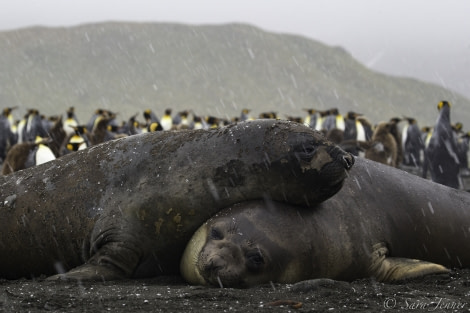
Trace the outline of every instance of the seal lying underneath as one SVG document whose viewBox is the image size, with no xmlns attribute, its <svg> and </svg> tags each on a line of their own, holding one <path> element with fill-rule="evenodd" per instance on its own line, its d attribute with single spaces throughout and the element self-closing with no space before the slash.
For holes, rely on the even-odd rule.
<svg viewBox="0 0 470 313">
<path fill-rule="evenodd" d="M 108 280 L 133 277 L 150 277 L 165 273 L 178 273 L 180 258 L 188 241 L 199 226 L 222 208 L 239 202 L 267 197 L 304 206 L 312 206 L 331 196 L 339 190 L 354 160 L 351 156 L 324 139 L 322 135 L 300 124 L 285 121 L 257 120 L 208 131 L 158 132 L 132 136 L 108 142 L 71 154 L 41 165 L 0 177 L 0 277 L 11 279 L 56 274 L 52 279 Z"/>
<path fill-rule="evenodd" d="M 437 184 L 388 166 L 364 159 L 358 158 L 341 191 L 312 210 L 307 210 L 282 203 L 266 201 L 253 201 L 240 203 L 223 210 L 200 227 L 187 246 L 181 262 L 181 273 L 188 282 L 196 284 L 236 287 L 246 287 L 271 282 L 291 283 L 314 278 L 330 278 L 340 280 L 351 280 L 373 276 L 378 280 L 385 282 L 410 278 L 427 274 L 448 272 L 445 267 L 470 267 L 470 194 Z"/>
</svg>

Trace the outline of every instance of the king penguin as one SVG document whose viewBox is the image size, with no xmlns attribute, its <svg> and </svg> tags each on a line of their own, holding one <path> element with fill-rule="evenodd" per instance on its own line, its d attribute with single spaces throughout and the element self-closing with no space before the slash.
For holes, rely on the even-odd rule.
<svg viewBox="0 0 470 313">
<path fill-rule="evenodd" d="M 207 125 L 201 117 L 196 115 L 193 115 L 193 121 L 190 126 L 191 129 L 196 129 L 194 130 L 203 129 L 208 129 L 208 127 Z"/>
<path fill-rule="evenodd" d="M 37 165 L 45 163 L 53 160 L 57 158 L 55 156 L 54 154 L 47 144 L 47 139 L 41 138 L 42 137 L 37 137 L 35 141 L 37 145 L 37 146 L 34 157 L 34 164 L 32 165 Z"/>
<path fill-rule="evenodd" d="M 172 109 L 166 109 L 164 113 L 164 114 L 160 120 L 161 127 L 162 127 L 164 131 L 171 130 L 173 126 L 173 120 L 171 115 L 172 113 Z"/>
<path fill-rule="evenodd" d="M 188 118 L 189 114 L 189 112 L 188 110 L 184 110 L 177 113 L 173 118 L 173 126 L 177 129 L 189 129 L 190 127 L 190 123 Z"/>
<path fill-rule="evenodd" d="M 153 111 L 149 109 L 146 109 L 143 113 L 145 121 L 146 121 L 146 127 L 144 128 L 144 132 L 148 132 L 164 130 L 161 126 L 160 121 Z"/>
<path fill-rule="evenodd" d="M 304 119 L 304 125 L 313 129 L 315 129 L 316 122 L 317 118 L 317 111 L 314 109 L 305 109 L 303 110 L 307 112 L 307 114 Z"/>
<path fill-rule="evenodd" d="M 0 163 L 5 159 L 8 149 L 12 146 L 17 142 L 17 133 L 15 129 L 15 124 L 12 112 L 14 108 L 5 108 L 0 116 Z"/>
<path fill-rule="evenodd" d="M 390 127 L 390 132 L 393 137 L 394 137 L 396 144 L 396 158 L 395 163 L 396 167 L 398 167 L 402 164 L 403 160 L 403 152 L 402 139 L 402 135 L 398 128 L 398 124 L 400 123 L 401 119 L 401 118 L 396 117 L 389 119 Z"/>
<path fill-rule="evenodd" d="M 470 132 L 468 132 L 458 138 L 458 151 L 460 163 L 460 168 L 468 174 L 469 167 L 468 160 L 468 155 L 470 139 Z"/>
<path fill-rule="evenodd" d="M 408 123 L 403 127 L 402 134 L 403 160 L 403 164 L 407 166 L 420 167 L 421 165 L 421 154 L 424 148 L 424 144 L 421 131 L 418 126 L 417 120 L 414 118 L 405 117 Z"/>
<path fill-rule="evenodd" d="M 68 136 L 65 140 L 63 145 L 61 149 L 61 153 L 64 155 L 73 152 L 77 151 L 82 150 L 90 146 L 90 143 L 87 136 L 88 131 L 86 126 L 80 125 L 73 127 L 74 131 L 74 133 Z"/>
<path fill-rule="evenodd" d="M 362 116 L 363 115 L 352 111 L 349 111 L 344 118 L 344 122 L 345 126 L 344 131 L 344 140 L 348 140 L 367 141 L 366 136 L 366 132 L 364 126 L 358 118 Z"/>
<path fill-rule="evenodd" d="M 209 129 L 214 129 L 220 127 L 221 121 L 219 118 L 212 116 L 206 116 L 205 119 L 204 119 L 207 124 Z"/>
<path fill-rule="evenodd" d="M 343 131 L 345 130 L 345 124 L 344 117 L 340 114 L 338 109 L 337 108 L 333 108 L 333 109 L 328 110 L 326 116 L 323 118 L 322 127 L 324 130 L 329 131 L 335 128 L 340 130 Z"/>
<path fill-rule="evenodd" d="M 253 118 L 248 114 L 252 111 L 249 109 L 243 108 L 239 120 L 240 121 L 253 120 Z"/>
<path fill-rule="evenodd" d="M 38 136 L 34 142 L 26 142 L 15 144 L 8 152 L 4 162 L 2 166 L 2 174 L 7 175 L 16 171 L 31 167 L 48 162 L 56 158 L 53 152 L 47 145 L 50 139 L 48 138 L 42 138 Z"/>
<path fill-rule="evenodd" d="M 67 116 L 63 124 L 63 127 L 65 132 L 67 136 L 73 135 L 75 132 L 74 127 L 78 126 L 79 124 L 77 117 L 76 118 L 74 107 L 70 107 L 66 112 L 66 116 Z"/>
<path fill-rule="evenodd" d="M 259 117 L 259 119 L 278 119 L 277 112 L 272 111 L 270 112 L 263 112 L 258 115 Z"/>
<path fill-rule="evenodd" d="M 423 177 L 426 177 L 428 169 L 430 172 L 432 181 L 454 188 L 459 188 L 461 184 L 460 183 L 459 173 L 460 163 L 458 156 L 457 144 L 451 124 L 450 115 L 451 104 L 446 101 L 440 101 L 438 104 L 439 115 L 435 125 L 428 145 L 425 150 L 424 156 L 423 173 Z"/>
</svg>

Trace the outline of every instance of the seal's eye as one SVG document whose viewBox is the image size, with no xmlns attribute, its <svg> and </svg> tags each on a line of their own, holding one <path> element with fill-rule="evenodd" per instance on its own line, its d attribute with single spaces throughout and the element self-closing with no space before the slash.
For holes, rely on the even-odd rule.
<svg viewBox="0 0 470 313">
<path fill-rule="evenodd" d="M 308 155 L 310 155 L 314 153 L 316 149 L 314 145 L 310 145 L 310 144 L 308 145 L 303 145 L 302 147 L 304 151 L 303 152 Z"/>
<path fill-rule="evenodd" d="M 221 231 L 219 229 L 212 227 L 209 234 L 210 239 L 215 240 L 221 240 L 223 239 L 223 235 Z"/>
<path fill-rule="evenodd" d="M 310 142 L 306 142 L 308 143 L 303 143 L 295 146 L 294 149 L 295 154 L 297 159 L 300 161 L 300 160 L 310 162 L 316 151 L 316 145 Z"/>
<path fill-rule="evenodd" d="M 265 262 L 263 256 L 259 250 L 254 250 L 256 251 L 249 251 L 246 255 L 246 265 L 248 270 L 251 271 L 255 272 L 261 270 Z"/>
<path fill-rule="evenodd" d="M 288 135 L 287 143 L 291 149 L 289 150 L 299 162 L 310 162 L 314 156 L 316 152 L 317 148 L 325 144 L 324 137 L 319 133 L 303 132 L 299 133 L 297 132 L 293 132 Z"/>
</svg>

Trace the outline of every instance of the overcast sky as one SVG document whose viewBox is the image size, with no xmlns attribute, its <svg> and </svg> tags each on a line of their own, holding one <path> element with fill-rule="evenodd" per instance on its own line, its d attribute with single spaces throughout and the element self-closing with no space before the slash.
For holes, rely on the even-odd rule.
<svg viewBox="0 0 470 313">
<path fill-rule="evenodd" d="M 461 84 L 460 89 L 467 89 L 470 96 L 470 1 L 464 0 L 261 0 L 173 0 L 169 1 L 151 0 L 82 0 L 78 1 L 58 0 L 0 0 L 0 30 L 8 30 L 32 26 L 69 26 L 93 22 L 116 21 L 175 22 L 194 24 L 216 24 L 232 22 L 248 23 L 270 31 L 303 35 L 330 45 L 339 45 L 344 47 L 363 63 L 371 68 L 395 74 L 418 77 L 437 82 L 444 86 L 448 85 L 455 78 L 454 84 Z M 461 73 L 464 66 L 468 66 L 464 78 Z"/>
</svg>

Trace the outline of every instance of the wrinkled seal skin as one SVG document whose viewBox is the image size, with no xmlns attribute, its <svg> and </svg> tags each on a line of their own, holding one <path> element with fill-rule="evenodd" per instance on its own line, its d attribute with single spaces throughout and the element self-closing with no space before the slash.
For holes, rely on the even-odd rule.
<svg viewBox="0 0 470 313">
<path fill-rule="evenodd" d="M 50 279 L 108 280 L 133 277 L 149 277 L 161 274 L 178 272 L 179 260 L 187 242 L 198 227 L 221 208 L 246 200 L 266 198 L 307 206 L 311 206 L 331 196 L 339 190 L 354 160 L 351 156 L 324 139 L 321 135 L 299 124 L 285 121 L 260 120 L 241 123 L 216 130 L 202 131 L 156 132 L 123 138 L 92 147 L 47 163 L 0 178 L 0 277 L 9 279 L 63 273 Z"/>
<path fill-rule="evenodd" d="M 446 267 L 470 267 L 470 194 L 432 182 L 391 167 L 358 157 L 343 187 L 337 194 L 311 210 L 279 202 L 254 201 L 244 202 L 222 210 L 199 228 L 189 243 L 182 258 L 181 273 L 189 283 L 230 287 L 247 287 L 270 282 L 293 283 L 308 279 L 325 278 L 340 280 L 351 280 L 372 277 L 385 282 L 407 279 L 433 273 L 447 273 Z"/>
</svg>

